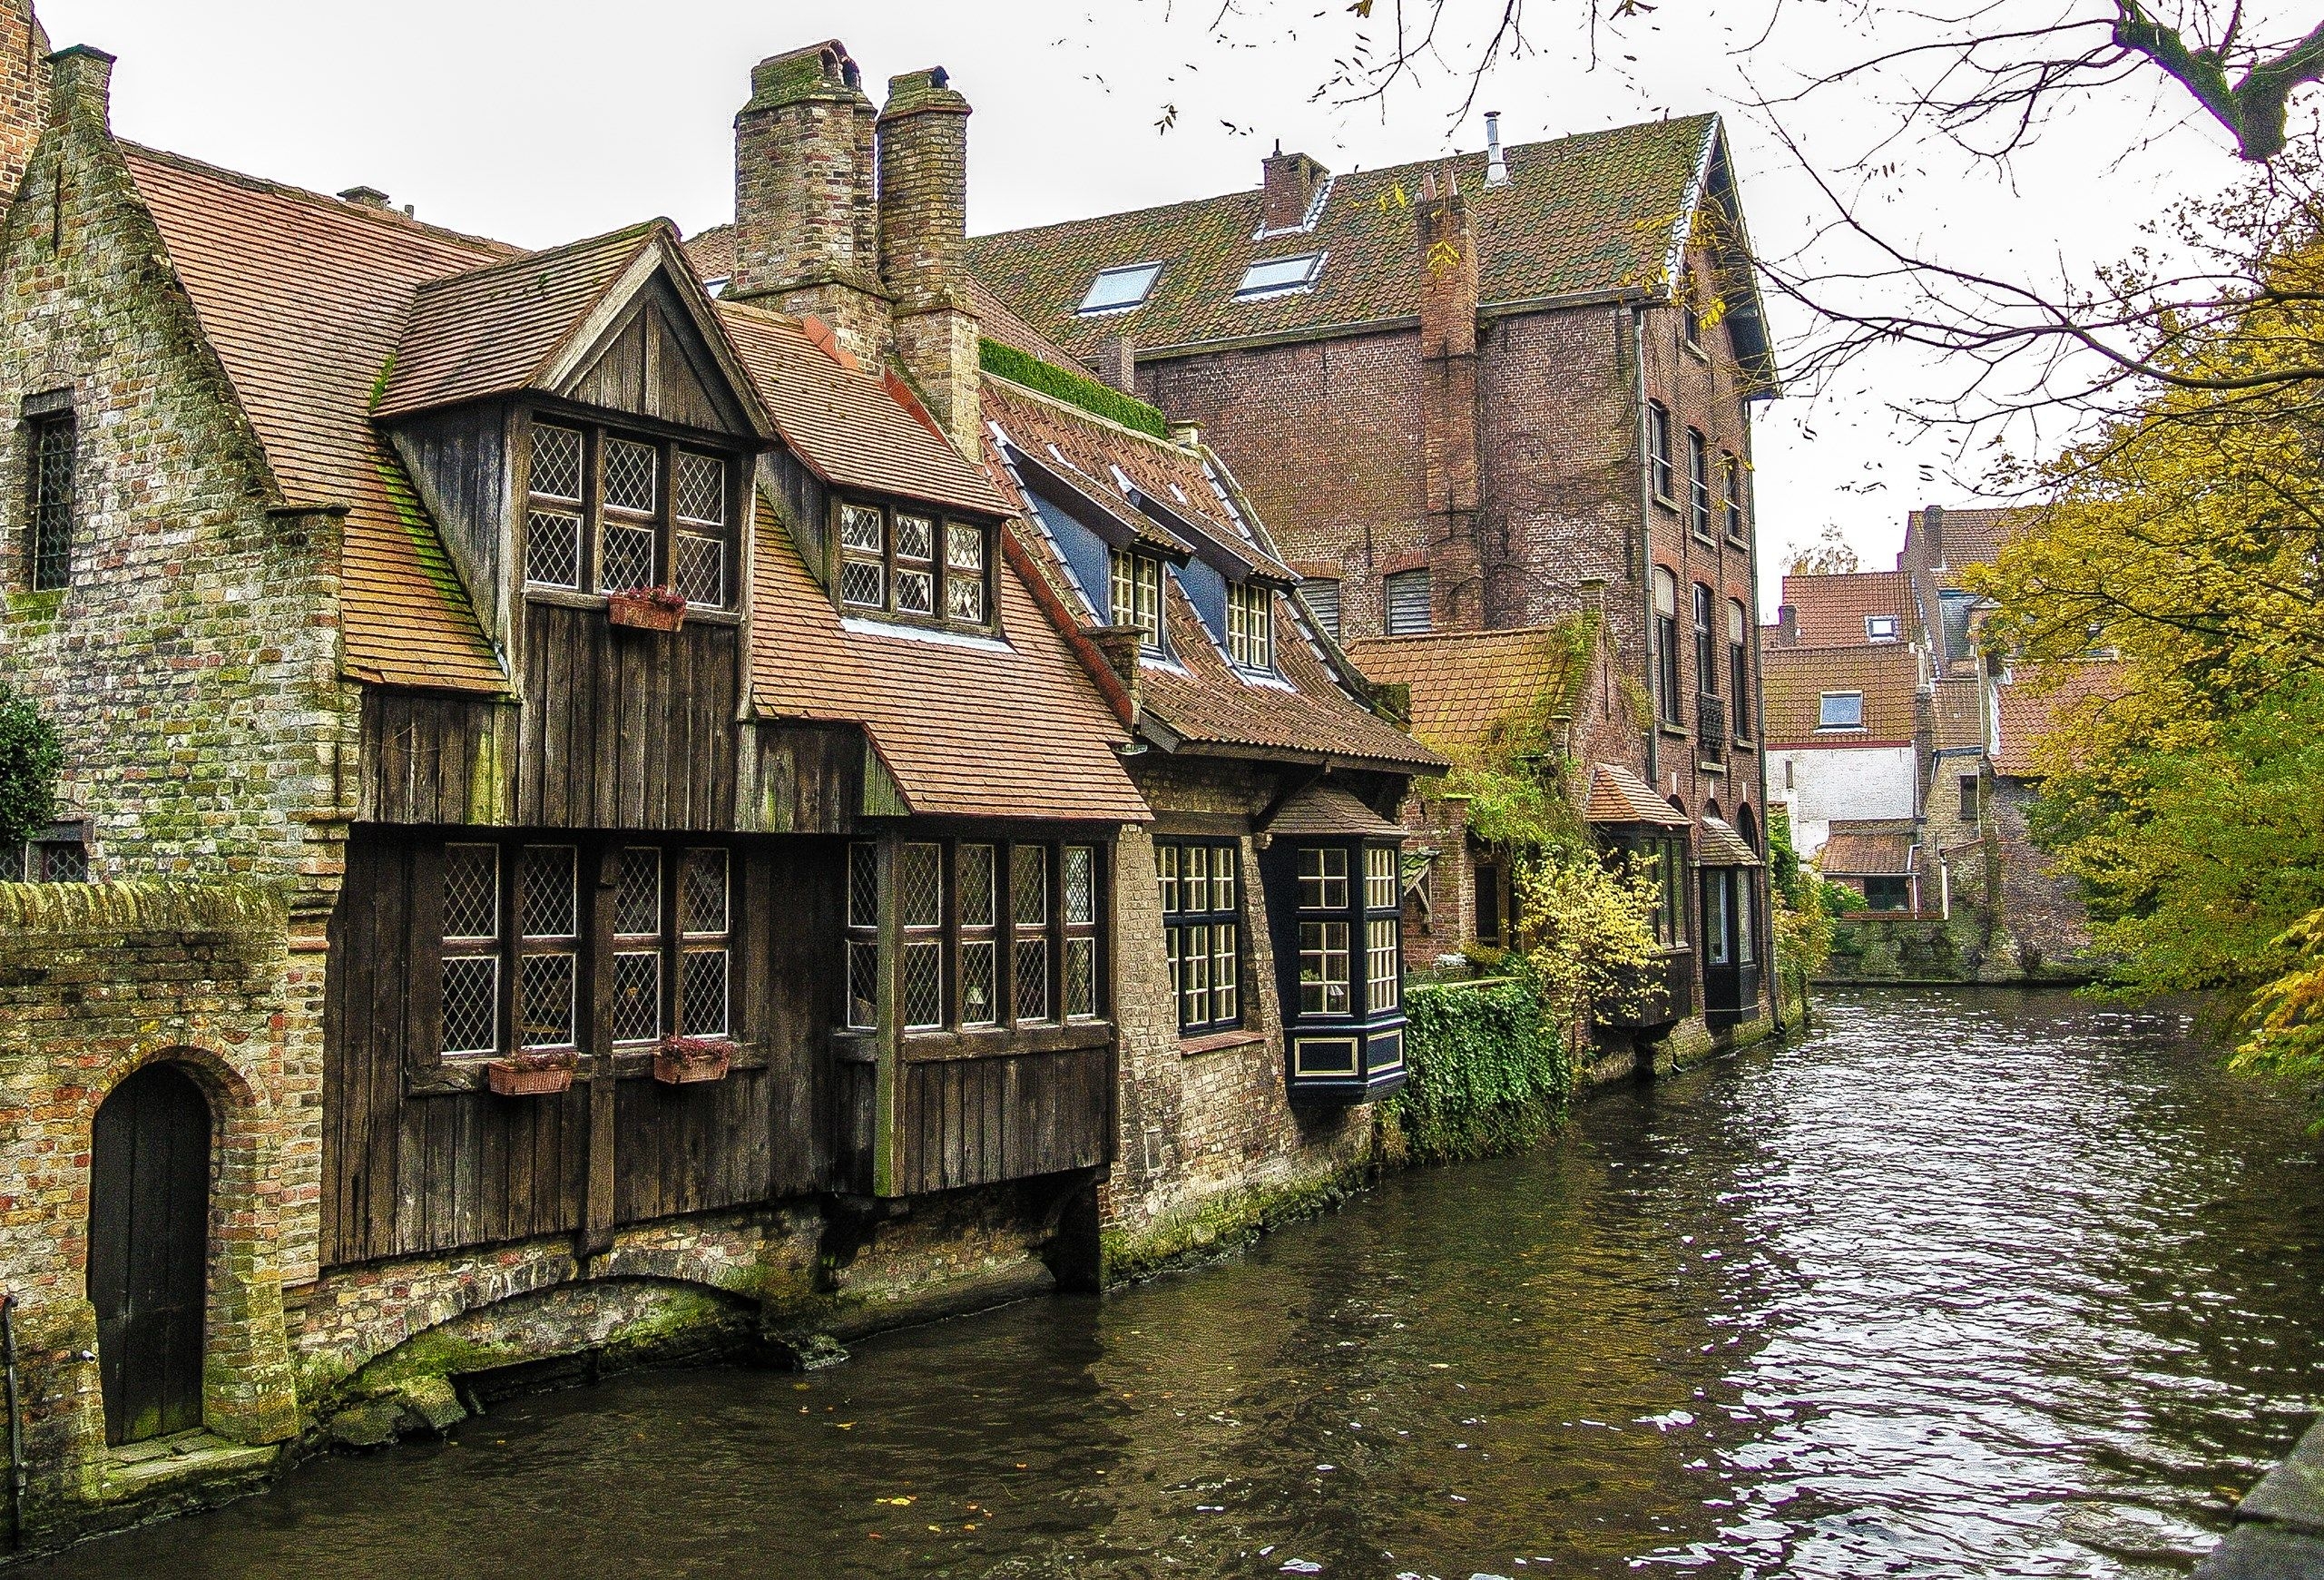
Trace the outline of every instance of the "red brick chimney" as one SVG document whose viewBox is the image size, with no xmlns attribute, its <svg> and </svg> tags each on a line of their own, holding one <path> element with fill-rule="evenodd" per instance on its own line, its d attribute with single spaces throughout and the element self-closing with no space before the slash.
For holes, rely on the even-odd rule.
<svg viewBox="0 0 2324 1580">
<path fill-rule="evenodd" d="M 1478 477 L 1478 388 L 1476 329 L 1479 283 L 1475 232 L 1466 201 L 1450 177 L 1440 194 L 1433 174 L 1425 177 L 1417 215 L 1419 261 L 1422 461 L 1434 629 L 1480 629 L 1486 622 L 1486 584 L 1477 532 Z"/>
<path fill-rule="evenodd" d="M 841 43 L 833 40 L 764 60 L 752 72 L 752 96 L 736 117 L 736 260 L 727 294 L 798 314 L 812 313 L 832 327 L 842 347 L 875 367 L 884 359 L 888 329 L 887 294 L 878 280 L 877 215 L 872 195 L 872 108 L 860 88 L 860 74 Z"/>
<path fill-rule="evenodd" d="M 1946 564 L 1943 533 L 1944 507 L 1937 505 L 1925 506 L 1922 515 L 1922 524 L 1931 564 L 1941 567 Z"/>
<path fill-rule="evenodd" d="M 966 142 L 971 106 L 940 67 L 894 76 L 878 122 L 878 205 L 880 270 L 894 300 L 892 330 L 897 354 L 936 419 L 972 458 L 978 454 L 980 415 L 979 325 L 967 294 L 965 264 Z"/>
<path fill-rule="evenodd" d="M 1303 225 L 1319 186 L 1329 172 L 1307 153 L 1283 154 L 1279 140 L 1272 153 L 1262 161 L 1263 198 L 1261 229 L 1268 231 L 1292 230 Z"/>
<path fill-rule="evenodd" d="M 49 43 L 29 0 L 0 0 L 0 207 L 13 200 L 23 179 L 29 158 L 47 118 L 49 74 Z"/>
</svg>

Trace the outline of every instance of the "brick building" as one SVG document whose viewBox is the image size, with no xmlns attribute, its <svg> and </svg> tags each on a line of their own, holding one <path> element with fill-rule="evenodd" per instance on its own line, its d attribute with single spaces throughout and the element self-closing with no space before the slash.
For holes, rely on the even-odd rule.
<svg viewBox="0 0 2324 1580">
<path fill-rule="evenodd" d="M 969 267 L 1011 315 L 1105 378 L 1200 430 L 1242 481 L 1301 577 L 1301 595 L 1325 631 L 1356 653 L 1376 639 L 1549 628 L 1591 619 L 1611 655 L 1605 700 L 1626 721 L 1599 731 L 1571 782 L 1585 797 L 1600 765 L 1621 768 L 1681 812 L 1692 831 L 1677 966 L 1721 1019 L 1757 1016 L 1765 996 L 1733 973 L 1746 953 L 1755 976 L 1765 902 L 1752 869 L 1710 865 L 1710 853 L 1760 849 L 1765 793 L 1760 740 L 1750 410 L 1775 388 L 1731 162 L 1717 117 L 1698 116 L 1503 149 L 1444 161 L 1335 175 L 1302 153 L 1270 155 L 1256 190 L 972 240 Z M 1652 825 L 1623 824 L 1608 839 L 1645 839 Z M 1463 838 L 1442 828 L 1429 837 L 1442 849 Z"/>
<path fill-rule="evenodd" d="M 1378 716 L 1368 684 L 1288 596 L 1294 577 L 1217 456 L 989 375 L 962 257 L 967 105 L 938 70 L 897 77 L 876 112 L 837 42 L 760 62 L 736 127 L 738 221 L 717 296 L 665 221 L 532 252 L 417 222 L 364 187 L 329 198 L 121 141 L 109 127 L 110 56 L 80 46 L 49 56 L 23 0 L 0 9 L 0 159 L 14 161 L 0 296 L 0 672 L 58 724 L 70 817 L 35 849 L 44 883 L 0 883 L 0 1123 L 17 1184 L 0 1192 L 0 1292 L 23 1359 L 28 1527 L 41 1540 L 142 1516 L 260 1472 L 308 1427 L 365 1441 L 460 1414 L 446 1373 L 671 1335 L 785 1342 L 1103 1276 L 1108 1253 L 1133 1265 L 1210 1207 L 1316 1189 L 1365 1159 L 1366 1102 L 1402 1078 L 1397 803 L 1440 760 Z M 1129 555 L 1126 576 L 1082 577 L 1075 531 Z"/>
</svg>

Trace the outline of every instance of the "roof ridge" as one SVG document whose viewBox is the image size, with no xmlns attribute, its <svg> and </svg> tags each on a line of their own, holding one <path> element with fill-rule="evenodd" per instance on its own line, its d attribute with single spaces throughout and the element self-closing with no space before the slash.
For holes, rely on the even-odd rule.
<svg viewBox="0 0 2324 1580">
<path fill-rule="evenodd" d="M 982 377 L 1007 385 L 1010 392 L 1024 395 L 1080 420 L 1114 433 L 1124 435 L 1182 457 L 1193 456 L 1194 453 L 1171 440 L 1129 427 L 1104 417 L 988 369 L 982 369 Z"/>
<path fill-rule="evenodd" d="M 524 250 L 513 243 L 425 221 L 391 207 L 370 207 L 287 182 L 239 171 L 192 156 L 121 138 L 118 143 L 131 152 L 253 191 L 301 201 L 337 213 L 400 230 L 521 256 Z"/>
<path fill-rule="evenodd" d="M 1258 198 L 1263 193 L 1255 186 L 1159 204 L 968 236 L 969 245 L 1000 237 L 1025 237 L 1055 231 L 1068 231 L 1113 220 L 1165 214 L 1174 210 L 1197 208 L 1238 197 Z M 1505 144 L 1504 154 L 1508 155 L 1698 121 L 1719 124 L 1720 113 L 1712 109 L 1681 116 L 1667 116 L 1525 142 Z M 1376 180 L 1402 172 L 1437 169 L 1451 162 L 1486 160 L 1488 151 L 1480 149 L 1420 158 L 1372 168 L 1332 172 L 1336 178 Z"/>
<path fill-rule="evenodd" d="M 519 253 L 491 263 L 421 281 L 415 290 L 423 294 L 458 285 L 468 285 L 497 273 L 534 267 L 557 256 L 603 245 L 633 234 L 649 237 L 658 227 L 675 227 L 665 217 L 658 217 L 597 234 Z"/>
</svg>

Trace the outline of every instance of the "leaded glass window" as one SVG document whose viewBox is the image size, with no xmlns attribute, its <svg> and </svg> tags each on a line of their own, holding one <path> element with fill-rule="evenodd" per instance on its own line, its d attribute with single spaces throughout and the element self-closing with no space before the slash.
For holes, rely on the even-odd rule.
<svg viewBox="0 0 2324 1580">
<path fill-rule="evenodd" d="M 668 585 L 696 608 L 724 608 L 731 604 L 738 551 L 734 529 L 734 459 L 555 421 L 532 424 L 524 560 L 528 584 L 553 589 L 627 594 Z"/>
<path fill-rule="evenodd" d="M 662 1035 L 662 851 L 652 847 L 623 849 L 614 901 L 614 945 L 612 1020 L 613 1040 L 616 1043 L 654 1042 Z"/>
<path fill-rule="evenodd" d="M 720 848 L 691 848 L 682 852 L 677 895 L 680 931 L 679 1034 L 689 1037 L 725 1037 L 731 1034 L 731 860 L 729 851 Z"/>
<path fill-rule="evenodd" d="M 30 582 L 34 590 L 62 589 L 70 584 L 70 553 L 74 502 L 76 427 L 74 412 L 68 409 L 34 417 L 28 425 L 28 497 Z"/>
<path fill-rule="evenodd" d="M 497 1052 L 500 918 L 500 849 L 490 844 L 452 844 L 446 848 L 442 874 L 442 938 L 439 1050 L 448 1055 Z"/>
<path fill-rule="evenodd" d="M 574 1043 L 578 981 L 579 921 L 575 848 L 568 845 L 530 845 L 521 848 L 518 865 L 517 911 L 520 933 L 517 966 L 518 1046 L 529 1049 L 573 1048 Z"/>
<path fill-rule="evenodd" d="M 989 623 L 992 609 L 990 583 L 991 528 L 979 523 L 943 520 L 927 512 L 885 508 L 856 501 L 839 504 L 838 598 L 845 607 L 888 613 L 911 621 L 938 621 L 981 627 Z"/>
</svg>

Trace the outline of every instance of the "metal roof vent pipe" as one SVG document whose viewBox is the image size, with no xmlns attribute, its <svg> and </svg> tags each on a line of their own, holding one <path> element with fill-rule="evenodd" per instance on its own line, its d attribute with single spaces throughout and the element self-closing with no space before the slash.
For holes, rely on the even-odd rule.
<svg viewBox="0 0 2324 1580">
<path fill-rule="evenodd" d="M 1500 139 L 1498 112 L 1486 112 L 1484 115 L 1486 138 L 1487 160 L 1486 177 L 1486 187 L 1506 184 L 1509 176 Z"/>
</svg>

